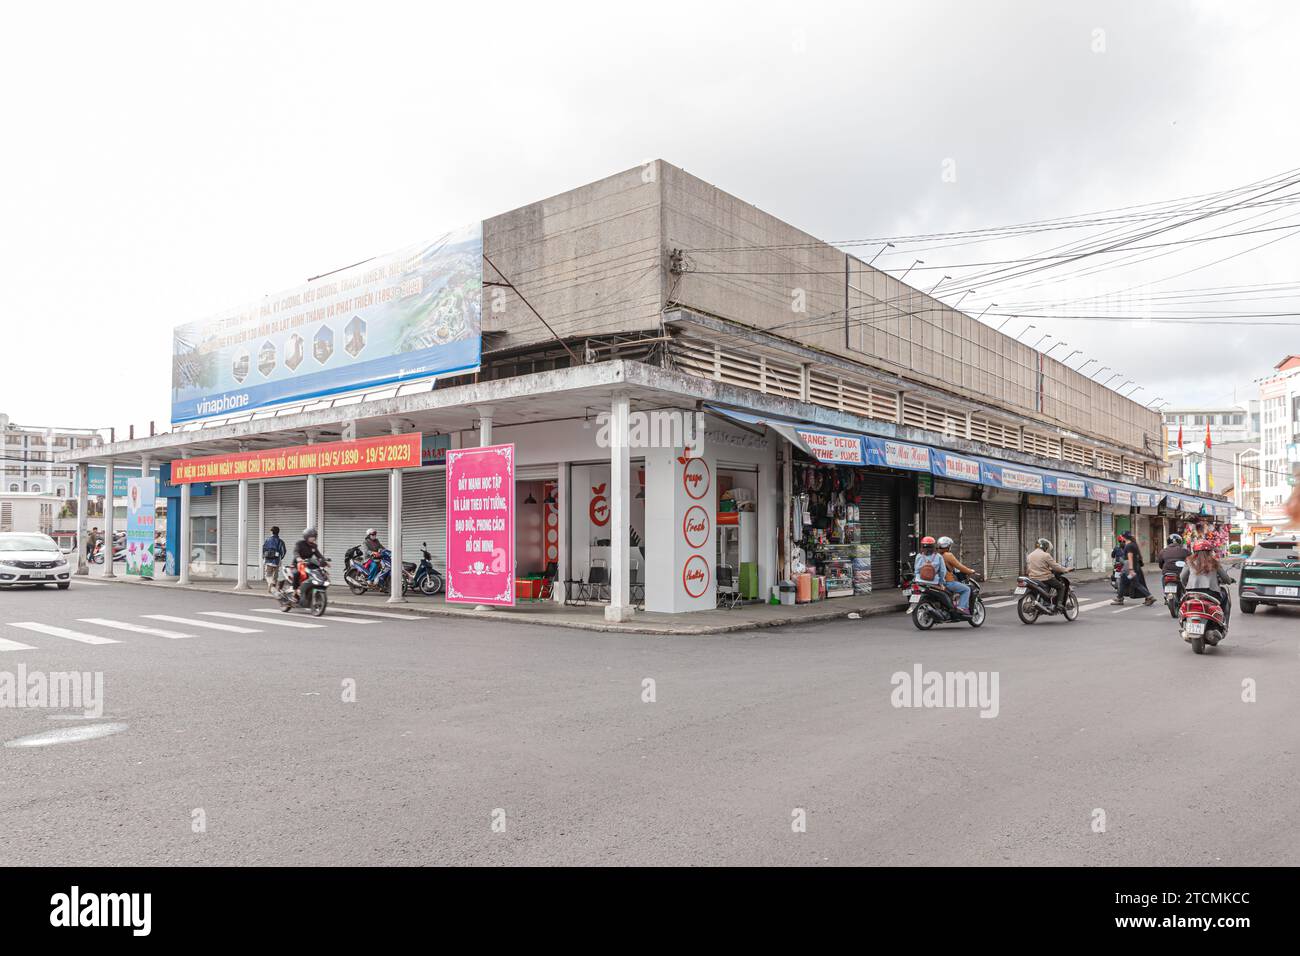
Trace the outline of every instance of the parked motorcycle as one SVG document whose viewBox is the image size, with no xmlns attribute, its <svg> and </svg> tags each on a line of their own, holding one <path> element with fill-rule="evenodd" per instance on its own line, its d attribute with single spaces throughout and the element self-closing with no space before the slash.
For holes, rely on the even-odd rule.
<svg viewBox="0 0 1300 956">
<path fill-rule="evenodd" d="M 1184 595 L 1179 608 L 1179 628 L 1181 637 L 1189 643 L 1196 654 L 1203 654 L 1206 646 L 1215 647 L 1226 635 L 1227 627 L 1224 607 L 1213 594 L 1200 591 L 1190 591 Z"/>
<path fill-rule="evenodd" d="M 444 585 L 443 578 L 433 565 L 431 555 L 427 547 L 427 542 L 422 542 L 422 558 L 418 565 L 413 566 L 413 573 L 411 581 L 412 586 L 427 596 L 432 596 L 442 592 Z"/>
<path fill-rule="evenodd" d="M 1163 572 L 1163 589 L 1164 599 L 1172 618 L 1177 619 L 1179 615 L 1179 610 L 1184 594 L 1180 576 L 1181 569 L 1184 567 L 1185 561 L 1176 561 L 1176 570 Z"/>
<path fill-rule="evenodd" d="M 381 571 L 372 582 L 369 575 L 372 558 L 367 558 L 363 549 L 360 545 L 349 548 L 344 557 L 345 565 L 344 580 L 353 594 L 360 595 L 370 591 L 387 591 L 387 572 Z"/>
<path fill-rule="evenodd" d="M 908 612 L 916 628 L 929 631 L 935 624 L 952 623 L 967 623 L 977 628 L 985 622 L 986 610 L 980 596 L 980 587 L 975 577 L 958 573 L 957 578 L 970 585 L 969 616 L 961 615 L 954 602 L 954 597 L 940 581 L 928 582 L 913 578 L 903 586 L 910 589 Z"/>
<path fill-rule="evenodd" d="M 279 575 L 279 585 L 277 596 L 282 611 L 287 612 L 301 606 L 307 608 L 314 616 L 322 616 L 326 611 L 328 600 L 327 593 L 330 582 L 327 567 L 328 561 L 323 563 L 312 561 L 306 564 L 307 582 L 300 588 L 295 586 L 296 562 L 288 561 L 282 568 Z M 305 591 L 305 596 L 300 592 Z"/>
<path fill-rule="evenodd" d="M 101 542 L 96 548 L 94 552 L 89 559 L 91 563 L 102 565 L 105 560 L 103 552 L 103 546 Z M 113 559 L 114 563 L 126 560 L 126 549 L 125 544 L 119 546 L 115 545 L 113 549 Z"/>
<path fill-rule="evenodd" d="M 1054 616 L 1060 614 L 1070 623 L 1079 617 L 1079 605 L 1077 594 L 1073 591 L 1067 578 L 1059 577 L 1065 584 L 1065 596 L 1059 606 L 1056 602 L 1054 592 L 1037 580 L 1021 575 L 1017 580 L 1016 595 L 1020 597 L 1017 606 L 1017 613 L 1021 621 L 1026 624 L 1034 624 L 1041 615 Z"/>
</svg>

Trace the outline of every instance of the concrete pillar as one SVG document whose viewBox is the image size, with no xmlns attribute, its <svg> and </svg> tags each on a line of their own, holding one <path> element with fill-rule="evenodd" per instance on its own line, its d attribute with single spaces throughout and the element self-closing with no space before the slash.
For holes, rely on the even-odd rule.
<svg viewBox="0 0 1300 956">
<path fill-rule="evenodd" d="M 316 523 L 318 515 L 318 497 L 319 485 L 316 476 L 306 476 L 306 503 L 304 528 L 316 527 Z M 321 529 L 317 528 L 319 534 Z M 318 544 L 323 543 L 318 540 Z"/>
<path fill-rule="evenodd" d="M 86 550 L 88 519 L 87 515 L 88 503 L 88 466 L 83 463 L 76 466 L 77 472 L 78 497 L 77 502 L 77 557 L 75 574 L 83 576 L 88 575 L 88 563 L 86 555 Z"/>
<path fill-rule="evenodd" d="M 248 566 L 247 562 L 248 544 L 248 479 L 243 479 L 238 482 L 237 507 L 237 541 L 238 555 L 236 565 L 237 569 L 236 590 L 246 589 L 248 585 Z"/>
<path fill-rule="evenodd" d="M 180 497 L 179 542 L 176 548 L 178 583 L 185 586 L 190 583 L 191 521 L 191 485 L 187 483 L 180 486 Z"/>
<path fill-rule="evenodd" d="M 570 511 L 571 466 L 566 463 L 560 463 L 556 489 L 558 525 L 557 530 L 558 554 L 556 580 L 552 588 L 553 599 L 559 603 L 563 603 L 566 595 L 564 582 L 572 578 L 570 530 L 572 517 Z"/>
<path fill-rule="evenodd" d="M 493 410 L 492 406 L 477 406 L 475 410 L 479 414 L 480 447 L 492 445 Z"/>
<path fill-rule="evenodd" d="M 104 513 L 105 527 L 104 531 L 105 543 L 103 551 L 104 557 L 104 578 L 112 578 L 116 576 L 113 570 L 114 536 L 114 497 L 113 493 L 114 479 L 114 465 L 111 461 L 105 465 L 105 504 Z"/>
<path fill-rule="evenodd" d="M 390 595 L 386 603 L 395 604 L 404 602 L 402 587 L 403 578 L 402 559 L 402 470 L 393 468 L 390 472 L 389 505 L 389 521 L 388 534 L 390 550 L 392 555 L 392 567 L 390 577 Z"/>
<path fill-rule="evenodd" d="M 629 400 L 625 393 L 614 397 L 609 433 L 610 439 L 611 479 L 609 492 L 610 514 L 610 602 L 605 611 L 606 621 L 626 621 L 632 618 L 634 610 L 630 600 L 630 514 L 631 508 L 629 434 Z"/>
</svg>

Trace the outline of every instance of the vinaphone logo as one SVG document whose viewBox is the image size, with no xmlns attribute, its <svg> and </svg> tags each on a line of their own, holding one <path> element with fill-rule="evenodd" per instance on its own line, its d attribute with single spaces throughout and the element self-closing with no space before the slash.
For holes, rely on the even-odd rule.
<svg viewBox="0 0 1300 956">
<path fill-rule="evenodd" d="M 226 393 L 218 398 L 199 401 L 196 406 L 196 415 L 203 416 L 222 413 L 247 406 L 250 400 L 249 393 Z"/>
</svg>

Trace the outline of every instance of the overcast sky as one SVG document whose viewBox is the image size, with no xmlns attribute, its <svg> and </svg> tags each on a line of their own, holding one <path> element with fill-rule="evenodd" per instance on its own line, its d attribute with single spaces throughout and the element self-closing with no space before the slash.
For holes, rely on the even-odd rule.
<svg viewBox="0 0 1300 956">
<path fill-rule="evenodd" d="M 573 3 L 9 4 L 2 9 L 0 251 L 5 267 L 0 409 L 23 423 L 104 427 L 168 422 L 171 328 L 333 269 L 661 157 L 826 240 L 954 231 L 1083 213 L 1228 189 L 1300 166 L 1300 125 L 1295 122 L 1300 5 L 1292 3 L 950 2 L 926 3 L 645 4 Z M 1300 351 L 1296 330 L 1126 326 L 1052 319 L 1035 324 L 1144 385 L 1146 393 L 1185 402 L 1242 399 L 1284 351 Z M 1158 291 L 1297 281 L 1300 238 L 1286 230 L 1213 242 L 1056 288 L 979 290 L 962 307 L 1094 295 L 1196 270 L 1146 288 Z M 884 256 L 876 262 L 898 274 L 917 256 L 931 266 L 1029 256 L 1068 238 L 1051 236 Z M 1274 238 L 1275 243 L 1207 269 L 1199 267 Z M 946 269 L 909 276 L 927 290 Z M 1297 299 L 1267 301 L 1270 312 L 1295 308 Z"/>
</svg>

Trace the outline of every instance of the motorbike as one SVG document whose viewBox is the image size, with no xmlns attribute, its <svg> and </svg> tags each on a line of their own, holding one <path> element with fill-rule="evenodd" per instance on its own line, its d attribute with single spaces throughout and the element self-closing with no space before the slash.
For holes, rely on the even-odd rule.
<svg viewBox="0 0 1300 956">
<path fill-rule="evenodd" d="M 1213 593 L 1199 591 L 1189 591 L 1183 595 L 1179 610 L 1179 631 L 1183 639 L 1190 644 L 1194 653 L 1203 654 L 1206 646 L 1214 647 L 1226 636 L 1227 628 L 1224 607 Z"/>
<path fill-rule="evenodd" d="M 930 582 L 918 580 L 914 576 L 902 586 L 910 590 L 907 612 L 918 630 L 930 630 L 935 624 L 952 623 L 966 623 L 977 628 L 985 622 L 986 611 L 980 595 L 980 586 L 974 577 L 959 573 L 955 576 L 970 586 L 969 616 L 964 616 L 959 613 L 954 602 L 954 596 L 946 589 L 941 581 Z"/>
<path fill-rule="evenodd" d="M 304 605 L 314 616 L 322 616 L 326 611 L 328 600 L 327 591 L 330 583 L 327 567 L 328 561 L 323 563 L 315 561 L 308 562 L 306 566 L 307 580 L 301 587 L 295 586 L 296 562 L 291 560 L 285 563 L 279 574 L 277 597 L 282 611 L 287 612 Z M 305 604 L 303 594 L 305 590 Z"/>
<path fill-rule="evenodd" d="M 360 595 L 370 591 L 383 591 L 387 589 L 387 571 L 381 571 L 372 582 L 369 575 L 371 559 L 366 557 L 362 546 L 353 546 L 344 555 L 345 567 L 344 580 L 353 594 Z"/>
<path fill-rule="evenodd" d="M 1178 619 L 1179 611 L 1184 594 L 1180 578 L 1180 574 L 1185 562 L 1180 560 L 1175 562 L 1176 570 L 1163 571 L 1163 593 L 1165 602 L 1169 610 L 1171 618 Z"/>
<path fill-rule="evenodd" d="M 411 586 L 428 596 L 432 596 L 442 592 L 444 585 L 444 580 L 433 564 L 431 555 L 427 547 L 427 542 L 422 542 L 421 560 L 417 566 L 413 566 Z"/>
<path fill-rule="evenodd" d="M 1060 576 L 1065 585 L 1065 597 L 1059 605 L 1055 602 L 1055 593 L 1037 580 L 1021 575 L 1017 580 L 1016 595 L 1020 597 L 1016 605 L 1019 618 L 1024 624 L 1033 624 L 1043 615 L 1051 616 L 1062 615 L 1070 623 L 1079 617 L 1079 605 L 1077 594 L 1073 591 L 1067 578 Z"/>
<path fill-rule="evenodd" d="M 1112 573 L 1109 580 L 1112 588 L 1118 593 L 1120 577 L 1124 570 L 1124 562 L 1121 560 L 1116 560 L 1113 565 Z"/>
<path fill-rule="evenodd" d="M 119 545 L 115 543 L 113 550 L 113 559 L 114 563 L 126 560 L 126 550 L 125 543 Z M 103 564 L 105 560 L 103 552 L 103 544 L 99 543 L 94 552 L 89 559 L 90 563 L 97 564 Z"/>
</svg>

